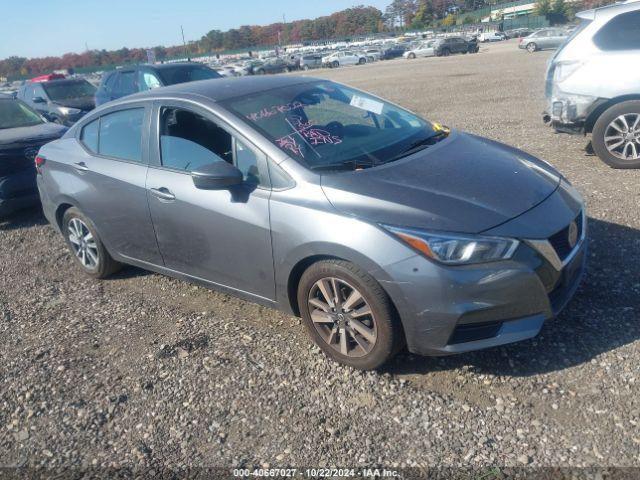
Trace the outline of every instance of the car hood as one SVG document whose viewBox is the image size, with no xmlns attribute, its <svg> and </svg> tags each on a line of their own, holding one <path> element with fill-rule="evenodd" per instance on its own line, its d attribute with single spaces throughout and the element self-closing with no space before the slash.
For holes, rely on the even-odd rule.
<svg viewBox="0 0 640 480">
<path fill-rule="evenodd" d="M 542 202 L 556 190 L 562 176 L 546 163 L 517 149 L 473 135 L 452 131 L 449 137 L 408 157 L 382 166 L 358 171 L 327 174 L 321 177 L 321 185 L 328 199 L 334 207 L 343 213 L 376 223 L 462 233 L 478 233 L 499 225 L 527 211 Z"/>
<path fill-rule="evenodd" d="M 54 123 L 43 123 L 34 126 L 4 129 L 0 129 L 0 148 L 8 146 L 13 146 L 17 144 L 40 144 L 45 141 L 59 138 L 67 131 L 67 127 Z"/>
<path fill-rule="evenodd" d="M 91 110 L 95 108 L 95 102 L 94 97 L 81 97 L 79 98 L 73 98 L 56 101 L 54 102 L 58 105 L 66 107 L 75 108 L 82 110 L 87 111 Z"/>
</svg>

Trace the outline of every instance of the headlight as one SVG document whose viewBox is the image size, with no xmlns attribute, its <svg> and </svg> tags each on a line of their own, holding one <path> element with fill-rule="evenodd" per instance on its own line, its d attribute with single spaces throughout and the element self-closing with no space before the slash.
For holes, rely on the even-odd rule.
<svg viewBox="0 0 640 480">
<path fill-rule="evenodd" d="M 66 116 L 76 114 L 81 112 L 81 110 L 79 109 L 68 107 L 58 107 L 59 111 L 64 115 Z"/>
<path fill-rule="evenodd" d="M 445 264 L 454 265 L 475 264 L 510 259 L 519 244 L 518 240 L 508 238 L 477 236 L 426 232 L 420 230 L 382 225 L 385 229 L 397 236 L 402 241 L 429 258 Z"/>
</svg>

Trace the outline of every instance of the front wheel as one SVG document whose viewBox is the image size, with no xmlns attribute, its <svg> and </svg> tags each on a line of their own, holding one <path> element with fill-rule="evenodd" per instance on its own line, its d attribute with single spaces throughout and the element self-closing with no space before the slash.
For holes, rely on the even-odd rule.
<svg viewBox="0 0 640 480">
<path fill-rule="evenodd" d="M 409 59 L 414 59 L 416 58 L 416 54 L 414 53 L 410 53 L 408 56 Z"/>
<path fill-rule="evenodd" d="M 366 63 L 366 59 L 364 58 L 360 58 L 358 62 L 359 65 L 362 65 Z"/>
<path fill-rule="evenodd" d="M 592 146 L 599 158 L 612 167 L 622 169 L 640 168 L 640 101 L 634 100 L 616 104 L 605 111 L 597 120 L 592 130 Z"/>
<path fill-rule="evenodd" d="M 377 368 L 394 356 L 404 346 L 404 335 L 395 311 L 388 296 L 374 278 L 350 262 L 338 260 L 327 260 L 315 263 L 305 271 L 299 283 L 297 299 L 304 323 L 314 342 L 331 358 L 340 363 L 359 369 L 367 370 Z"/>
<path fill-rule="evenodd" d="M 112 258 L 104 246 L 93 224 L 79 209 L 72 207 L 67 210 L 63 216 L 62 229 L 67 244 L 73 254 L 75 263 L 87 274 L 95 278 L 105 278 L 118 270 L 122 266 Z"/>
<path fill-rule="evenodd" d="M 448 49 L 444 49 L 442 52 L 442 56 L 447 57 L 450 55 L 450 51 Z"/>
<path fill-rule="evenodd" d="M 537 51 L 538 49 L 537 43 L 531 42 L 528 44 L 527 44 L 526 48 L 528 52 L 533 53 Z"/>
<path fill-rule="evenodd" d="M 334 61 L 334 63 L 333 61 L 331 65 L 332 67 L 333 68 L 338 68 L 340 66 L 338 61 Z"/>
</svg>

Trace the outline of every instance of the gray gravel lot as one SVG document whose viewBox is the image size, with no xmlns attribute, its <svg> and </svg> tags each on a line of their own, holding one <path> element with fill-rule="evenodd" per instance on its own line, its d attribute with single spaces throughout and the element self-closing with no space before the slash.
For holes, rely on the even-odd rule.
<svg viewBox="0 0 640 480">
<path fill-rule="evenodd" d="M 533 341 L 457 357 L 425 358 L 402 354 L 382 372 L 357 372 L 330 362 L 310 343 L 298 319 L 180 281 L 129 267 L 108 281 L 89 280 L 75 268 L 62 240 L 37 211 L 21 212 L 0 224 L 0 465 L 186 467 L 209 466 L 471 466 L 640 466 L 640 273 L 640 171 L 615 171 L 583 153 L 584 138 L 555 134 L 541 123 L 544 68 L 550 52 L 524 53 L 511 41 L 482 47 L 480 54 L 428 59 L 399 60 L 314 73 L 372 91 L 436 121 L 518 146 L 556 165 L 586 197 L 590 215 L 589 271 L 572 304 Z"/>
</svg>

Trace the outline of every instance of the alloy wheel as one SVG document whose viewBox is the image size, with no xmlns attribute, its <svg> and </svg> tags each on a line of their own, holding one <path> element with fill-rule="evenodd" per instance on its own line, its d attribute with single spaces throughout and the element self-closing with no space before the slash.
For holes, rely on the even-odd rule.
<svg viewBox="0 0 640 480">
<path fill-rule="evenodd" d="M 607 150 L 616 157 L 623 160 L 636 160 L 640 159 L 640 113 L 627 113 L 620 115 L 610 122 L 605 131 L 604 139 Z"/>
<path fill-rule="evenodd" d="M 377 325 L 371 307 L 362 294 L 354 287 L 343 280 L 333 277 L 319 279 L 312 287 L 309 293 L 308 304 L 311 319 L 316 330 L 325 343 L 344 356 L 353 357 L 361 357 L 368 354 L 374 348 L 377 338 Z"/>
<path fill-rule="evenodd" d="M 93 270 L 99 265 L 99 256 L 98 247 L 92 234 L 85 223 L 78 218 L 72 218 L 68 224 L 68 238 L 74 253 L 84 267 Z"/>
</svg>

